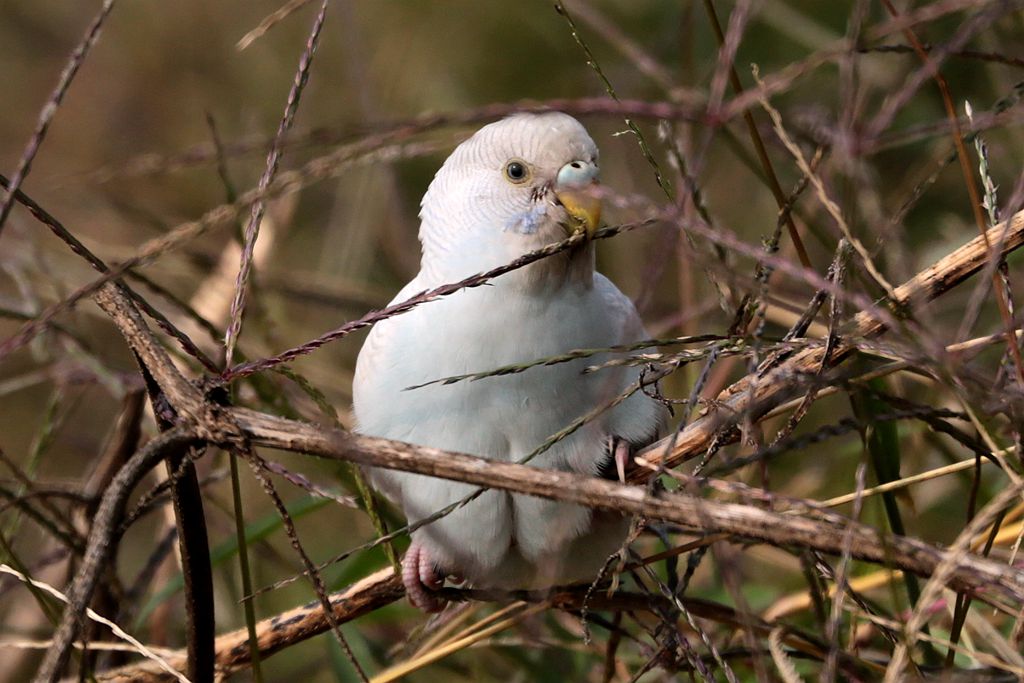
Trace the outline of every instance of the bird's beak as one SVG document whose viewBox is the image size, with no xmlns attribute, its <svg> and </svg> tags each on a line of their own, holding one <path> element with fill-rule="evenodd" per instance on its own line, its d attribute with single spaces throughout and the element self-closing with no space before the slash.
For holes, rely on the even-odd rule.
<svg viewBox="0 0 1024 683">
<path fill-rule="evenodd" d="M 571 217 L 573 225 L 568 226 L 572 234 L 583 231 L 588 239 L 593 236 L 600 224 L 601 212 L 601 201 L 596 191 L 598 184 L 598 168 L 596 164 L 588 161 L 576 160 L 562 167 L 559 171 L 554 188 L 556 197 Z"/>
</svg>

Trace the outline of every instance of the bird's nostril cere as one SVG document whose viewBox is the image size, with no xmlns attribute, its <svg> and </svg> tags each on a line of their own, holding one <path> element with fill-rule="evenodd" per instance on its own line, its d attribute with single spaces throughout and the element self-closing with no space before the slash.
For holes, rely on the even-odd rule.
<svg viewBox="0 0 1024 683">
<path fill-rule="evenodd" d="M 580 162 L 576 161 L 577 162 L 572 162 L 571 166 L 575 169 L 579 169 L 582 168 L 582 164 Z"/>
</svg>

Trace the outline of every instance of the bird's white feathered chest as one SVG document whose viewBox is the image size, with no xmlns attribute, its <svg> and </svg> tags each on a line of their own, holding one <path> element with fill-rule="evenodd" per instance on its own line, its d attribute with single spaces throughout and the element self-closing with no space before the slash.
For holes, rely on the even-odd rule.
<svg viewBox="0 0 1024 683">
<path fill-rule="evenodd" d="M 566 287 L 556 296 L 536 297 L 496 285 L 464 291 L 381 323 L 367 344 L 370 358 L 360 360 L 359 374 L 371 373 L 359 389 L 355 407 L 361 432 L 502 460 L 519 459 L 589 410 L 619 394 L 629 382 L 621 369 L 582 374 L 583 367 L 599 362 L 602 357 L 582 359 L 495 377 L 412 389 L 406 387 L 452 376 L 486 371 L 559 355 L 578 348 L 602 348 L 622 342 L 622 323 L 610 314 L 592 287 Z M 594 424 L 607 423 L 604 416 Z"/>
</svg>

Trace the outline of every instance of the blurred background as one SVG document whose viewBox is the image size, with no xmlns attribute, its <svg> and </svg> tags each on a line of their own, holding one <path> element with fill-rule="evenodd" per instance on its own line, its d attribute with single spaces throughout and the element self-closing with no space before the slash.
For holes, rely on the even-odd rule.
<svg viewBox="0 0 1024 683">
<path fill-rule="evenodd" d="M 257 248 L 254 279 L 239 350 L 248 358 L 267 356 L 308 340 L 386 303 L 418 270 L 417 205 L 433 174 L 453 146 L 486 120 L 484 105 L 610 97 L 551 2 L 336 2 L 329 5 L 323 36 L 281 162 L 284 171 L 333 154 L 330 174 L 271 201 Z M 108 263 L 128 258 L 143 245 L 256 186 L 319 3 L 305 5 L 239 50 L 239 42 L 280 6 L 280 0 L 205 2 L 118 2 L 60 108 L 22 189 Z M 714 3 L 724 27 L 739 12 L 742 28 L 734 65 L 745 88 L 754 86 L 750 64 L 781 85 L 771 99 L 807 158 L 824 149 L 820 168 L 830 194 L 890 282 L 897 284 L 978 233 L 959 165 L 943 164 L 953 149 L 941 97 L 879 2 L 766 1 Z M 0 361 L 0 450 L 38 485 L 71 490 L 85 485 L 106 447 L 137 372 L 123 340 L 95 305 L 87 301 L 58 316 L 44 333 Z M 636 119 L 668 182 L 665 192 L 620 113 L 607 112 L 580 116 L 601 149 L 603 182 L 631 202 L 689 205 L 678 159 L 693 176 L 711 224 L 758 248 L 775 231 L 778 209 L 741 117 L 667 122 Z M 667 102 L 700 114 L 708 101 L 732 101 L 704 4 L 693 1 L 574 2 L 565 3 L 601 69 L 621 99 Z M 914 30 L 929 45 L 962 39 L 942 66 L 959 113 L 968 99 L 982 131 L 1003 217 L 1021 207 L 1021 82 L 1024 78 L 1024 17 L 1012 2 L 901 3 L 902 10 L 923 12 Z M 730 251 L 720 261 L 709 243 L 658 224 L 599 244 L 599 268 L 636 300 L 652 336 L 727 332 L 741 295 L 757 291 L 754 260 Z M 0 109 L 0 172 L 10 178 L 72 50 L 100 6 L 97 2 L 0 0 L 0 59 L 6 84 Z M 525 619 L 511 630 L 410 676 L 412 680 L 602 680 L 606 630 L 584 643 L 578 618 L 554 611 Z M 223 332 L 238 262 L 238 225 L 220 225 L 139 270 L 152 283 L 134 286 L 215 358 L 221 343 L 182 312 L 184 302 Z M 19 206 L 0 232 L 0 341 L 96 275 L 91 268 Z M 773 490 L 818 500 L 851 491 L 864 448 L 857 432 L 779 456 L 770 466 Z M 201 464 L 216 577 L 218 632 L 243 626 L 231 495 L 223 453 L 210 453 Z M 321 562 L 374 536 L 364 515 L 280 481 L 312 559 Z M 139 589 L 128 626 L 147 643 L 180 648 L 184 637 L 178 564 L 166 549 L 148 584 Z M 950 543 L 966 518 L 968 473 L 921 484 L 902 500 L 908 535 Z M 243 471 L 243 496 L 256 586 L 295 575 L 300 566 L 260 485 Z M 345 627 L 357 656 L 373 672 L 395 660 L 424 619 L 403 602 L 378 611 Z M 783 551 L 761 545 L 746 551 L 738 569 L 751 610 L 759 613 L 805 585 L 797 560 Z M 352 368 L 364 334 L 355 334 L 292 364 L 349 426 Z M 68 563 L 55 560 L 60 545 L 10 504 L 0 510 L 7 555 L 60 588 L 67 581 Z M 264 662 L 267 680 L 349 680 L 352 674 L 333 639 L 321 635 Z M 980 317 L 962 330 L 974 281 L 919 313 L 924 325 L 944 344 L 999 330 L 993 298 L 979 294 Z M 263 410 L 329 423 L 310 393 L 281 375 L 267 373 L 263 389 L 249 382 L 237 387 L 240 402 Z M 154 561 L 154 548 L 174 525 L 167 506 L 137 523 L 123 540 L 118 571 L 127 587 Z M 798 202 L 794 218 L 816 272 L 825 274 L 839 230 L 811 189 Z M 966 457 L 970 452 L 914 423 L 899 423 L 904 475 Z M 0 637 L 43 640 L 51 628 L 23 586 L 0 582 Z M 798 277 L 774 276 L 763 335 L 779 339 L 802 311 L 815 288 Z M 786 195 L 802 176 L 761 107 L 750 108 Z M 347 470 L 292 454 L 264 454 L 345 496 Z M 336 589 L 386 564 L 383 553 L 371 550 L 329 568 L 324 577 Z M 254 602 L 260 618 L 313 599 L 309 584 L 300 581 L 262 595 Z M 951 403 L 945 387 L 897 375 L 887 380 L 889 390 L 936 407 Z M 846 395 L 820 400 L 800 429 L 807 432 L 853 413 Z M 711 562 L 699 567 L 688 594 L 734 603 Z M 23 680 L 35 660 L 31 651 L 7 649 L 0 658 L 0 679 Z M 716 363 L 701 394 L 710 397 L 746 371 L 746 360 Z M 665 394 L 685 399 L 701 368 L 687 365 L 665 380 Z M 625 670 L 635 673 L 651 654 L 649 641 L 621 645 Z M 357 143 L 406 121 L 414 132 L 356 149 Z M 644 211 L 626 207 L 605 212 L 609 225 L 638 219 Z M 978 372 L 998 372 L 999 348 L 976 359 Z M 474 122 L 463 125 L 416 124 L 442 112 Z M 884 526 L 882 504 L 867 501 L 862 519 Z M 4 491 L 25 490 L 11 468 L 0 473 Z M 798 264 L 791 240 L 783 235 L 779 257 Z M 878 295 L 858 271 L 850 287 Z M 181 366 L 197 376 L 203 368 L 179 352 Z M 759 483 L 759 473 L 743 471 L 736 478 Z M 660 542 L 645 537 L 640 545 L 653 553 Z M 848 34 L 863 51 L 842 49 Z M 983 478 L 983 498 L 997 482 Z"/>
</svg>

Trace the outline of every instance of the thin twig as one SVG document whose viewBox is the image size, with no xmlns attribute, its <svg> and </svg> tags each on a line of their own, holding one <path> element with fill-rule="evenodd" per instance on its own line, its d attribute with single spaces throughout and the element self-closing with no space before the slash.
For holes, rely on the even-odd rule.
<svg viewBox="0 0 1024 683">
<path fill-rule="evenodd" d="M 74 78 L 92 47 L 98 39 L 103 25 L 114 5 L 114 0 L 104 0 L 100 9 L 93 19 L 80 42 L 72 53 L 62 72 L 57 84 L 39 115 L 35 129 L 22 154 L 0 206 L 0 235 L 2 233 L 5 222 L 15 202 L 15 196 L 27 176 L 52 121 Z"/>
<path fill-rule="evenodd" d="M 292 125 L 304 90 L 309 77 L 312 60 L 318 46 L 329 0 L 324 0 L 316 16 L 299 63 L 273 143 L 267 157 L 265 169 L 256 188 L 261 195 L 265 193 L 276 175 L 283 149 L 284 137 Z M 230 323 L 225 336 L 225 365 L 230 366 L 233 360 L 236 343 L 241 330 L 245 301 L 254 254 L 254 250 L 265 208 L 265 200 L 261 198 L 252 203 L 249 221 L 244 232 L 244 239 L 238 274 L 230 310 Z"/>
</svg>

